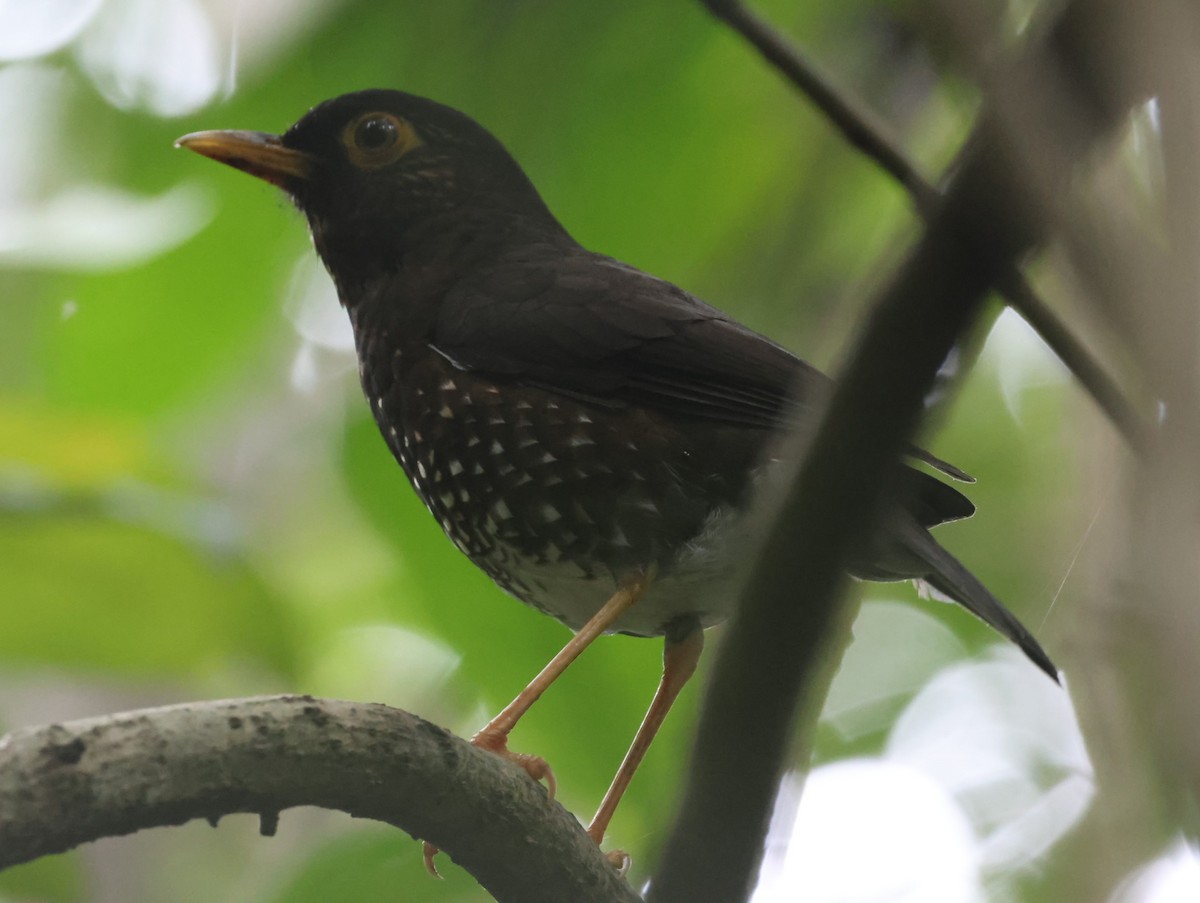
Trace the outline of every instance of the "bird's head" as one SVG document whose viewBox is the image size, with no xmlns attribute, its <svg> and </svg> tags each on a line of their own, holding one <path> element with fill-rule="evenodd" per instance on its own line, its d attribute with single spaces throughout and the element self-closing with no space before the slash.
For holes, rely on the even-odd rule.
<svg viewBox="0 0 1200 903">
<path fill-rule="evenodd" d="M 314 243 L 341 287 L 407 266 L 435 265 L 461 254 L 480 253 L 526 230 L 562 231 L 523 172 L 497 139 L 467 116 L 436 102 L 399 91 L 367 90 L 338 97 L 316 106 L 282 135 L 230 130 L 196 132 L 178 139 L 177 144 L 274 184 L 289 194 L 310 222 Z"/>
</svg>

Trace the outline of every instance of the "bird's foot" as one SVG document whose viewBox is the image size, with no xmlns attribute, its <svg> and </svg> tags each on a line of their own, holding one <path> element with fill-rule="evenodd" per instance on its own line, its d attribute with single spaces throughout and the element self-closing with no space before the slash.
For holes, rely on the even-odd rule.
<svg viewBox="0 0 1200 903">
<path fill-rule="evenodd" d="M 507 745 L 507 733 L 498 733 L 490 732 L 485 728 L 472 737 L 470 741 L 472 745 L 493 753 L 517 765 L 536 781 L 545 781 L 548 797 L 552 800 L 556 797 L 557 783 L 553 770 L 545 759 L 536 755 L 512 752 Z"/>
<path fill-rule="evenodd" d="M 516 764 L 537 782 L 545 781 L 548 799 L 553 800 L 556 794 L 557 783 L 552 769 L 544 758 L 530 754 L 517 753 L 508 749 L 506 733 L 490 732 L 485 728 L 470 739 L 471 744 Z M 435 858 L 440 851 L 438 847 L 428 842 L 423 842 L 423 859 L 426 871 L 435 878 L 441 878 L 435 863 Z M 623 874 L 625 873 L 614 863 L 615 867 Z M 625 855 L 626 864 L 625 869 L 629 866 Z"/>
<path fill-rule="evenodd" d="M 612 866 L 619 876 L 624 877 L 627 873 L 631 865 L 632 860 L 629 854 L 622 850 L 613 850 L 604 854 L 608 862 Z"/>
<path fill-rule="evenodd" d="M 620 876 L 624 877 L 630 868 L 632 860 L 628 853 L 622 850 L 613 850 L 603 854 L 609 863 Z M 604 831 L 593 824 L 587 830 L 588 835 L 596 844 L 598 848 L 602 846 Z"/>
<path fill-rule="evenodd" d="M 426 841 L 422 843 L 423 861 L 425 869 L 429 875 L 440 880 L 441 876 L 436 866 L 435 858 L 440 851 L 440 848 Z"/>
</svg>

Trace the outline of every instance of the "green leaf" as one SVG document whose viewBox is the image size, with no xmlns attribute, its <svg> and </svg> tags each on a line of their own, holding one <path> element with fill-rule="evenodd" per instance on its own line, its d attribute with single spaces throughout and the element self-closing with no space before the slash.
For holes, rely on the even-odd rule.
<svg viewBox="0 0 1200 903">
<path fill-rule="evenodd" d="M 463 903 L 474 900 L 485 901 L 491 899 L 471 877 L 448 862 L 445 855 L 438 861 L 444 880 L 437 880 L 425 873 L 419 844 L 401 832 L 391 828 L 371 827 L 355 830 L 322 847 L 301 863 L 282 890 L 263 899 L 272 903 L 326 903 L 337 900 L 356 901 L 395 900 L 410 903 Z"/>
<path fill-rule="evenodd" d="M 4 572 L 4 604 L 0 611 L 0 657 L 10 662 L 51 663 L 78 669 L 102 669 L 120 675 L 195 675 L 222 663 L 255 662 L 285 673 L 292 671 L 294 654 L 287 615 L 250 568 L 235 555 L 208 549 L 157 530 L 89 513 L 5 513 L 0 514 L 0 572 Z"/>
<path fill-rule="evenodd" d="M 61 855 L 47 856 L 32 862 L 8 868 L 0 873 L 0 900 L 25 901 L 38 901 L 42 903 L 72 903 L 84 899 L 84 881 L 79 856 L 73 852 Z"/>
</svg>

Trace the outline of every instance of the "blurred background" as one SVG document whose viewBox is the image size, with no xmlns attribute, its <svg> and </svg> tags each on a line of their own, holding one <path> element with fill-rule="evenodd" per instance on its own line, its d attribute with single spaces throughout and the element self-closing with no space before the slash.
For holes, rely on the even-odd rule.
<svg viewBox="0 0 1200 903">
<path fill-rule="evenodd" d="M 0 681 L 0 730 L 193 699 L 291 692 L 391 703 L 468 736 L 516 693 L 567 638 L 565 628 L 505 597 L 448 544 L 389 456 L 360 397 L 349 329 L 297 212 L 271 187 L 171 147 L 178 135 L 205 127 L 282 131 L 319 100 L 362 87 L 393 87 L 429 96 L 470 113 L 507 144 L 580 242 L 682 285 L 833 372 L 868 302 L 920 228 L 903 191 L 834 135 L 825 121 L 697 3 L 452 0 L 414 4 L 355 0 L 18 0 L 0 3 Z M 757 900 L 1105 900 L 1078 890 L 1100 847 L 1079 838 L 1094 806 L 1093 768 L 1068 696 L 961 610 L 926 601 L 906 584 L 862 587 L 866 603 L 823 720 L 815 770 L 798 809 L 798 783 L 784 785 Z M 979 479 L 969 491 L 981 514 L 938 534 L 1030 626 L 1071 677 L 1081 600 L 1094 590 L 1095 528 L 1116 517 L 1110 468 L 1123 447 L 1088 399 L 1023 322 L 998 308 L 963 356 L 977 363 L 937 409 L 925 444 Z M 290 810 L 269 840 L 249 815 L 105 841 L 0 874 L 0 901 L 439 901 L 487 899 L 468 875 L 443 862 L 444 883 L 423 876 L 418 843 L 393 830 L 320 811 Z M 969 79 L 944 66 L 935 30 L 906 3 L 764 0 L 756 5 L 880 115 L 928 174 L 942 171 L 970 126 L 978 96 Z M 521 723 L 512 746 L 546 756 L 558 773 L 561 802 L 587 820 L 640 720 L 658 677 L 661 643 L 612 637 L 596 643 Z M 703 674 L 677 706 L 616 817 L 608 842 L 633 854 L 635 883 L 651 874 L 684 771 Z M 1112 863 L 1105 893 L 1118 902 L 1200 899 L 1200 864 L 1185 844 L 1160 842 Z M 1033 3 L 978 2 L 1001 41 L 1021 34 Z M 1048 272 L 1040 281 L 1052 300 L 1070 290 Z M 1135 173 L 1146 167 L 1132 138 L 1123 165 Z"/>
</svg>

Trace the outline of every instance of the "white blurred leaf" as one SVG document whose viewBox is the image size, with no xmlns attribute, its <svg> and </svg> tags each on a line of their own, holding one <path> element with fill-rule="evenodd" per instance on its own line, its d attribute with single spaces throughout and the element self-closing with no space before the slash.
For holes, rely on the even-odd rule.
<svg viewBox="0 0 1200 903">
<path fill-rule="evenodd" d="M 353 352 L 355 346 L 353 333 L 347 316 L 340 303 L 332 280 L 316 255 L 306 251 L 298 262 L 284 304 L 284 313 L 299 336 L 304 340 L 320 347 L 336 351 Z"/>
<path fill-rule="evenodd" d="M 878 759 L 847 760 L 815 769 L 806 781 L 788 849 L 776 874 L 763 881 L 752 898 L 753 903 L 882 903 L 972 903 L 984 899 L 980 879 L 979 852 L 973 831 L 954 799 L 940 784 L 918 769 Z"/>
<path fill-rule="evenodd" d="M 76 37 L 100 8 L 103 0 L 0 0 L 0 60 L 26 59 L 44 55 L 60 49 Z"/>
<path fill-rule="evenodd" d="M 148 260 L 191 237 L 208 221 L 213 207 L 204 194 L 192 186 L 179 186 L 155 197 L 144 197 L 102 186 L 82 186 L 68 189 L 42 203 L 0 207 L 0 263 L 99 271 L 122 268 Z"/>
<path fill-rule="evenodd" d="M 913 700 L 894 726 L 887 748 L 887 758 L 926 772 L 959 801 L 984 841 L 986 866 L 1001 874 L 1043 853 L 1081 818 L 1093 798 L 1092 769 L 1068 694 L 1035 668 L 1016 649 L 997 647 L 995 661 L 954 667 L 942 672 Z"/>
<path fill-rule="evenodd" d="M 1015 422 L 1020 423 L 1022 419 L 1022 396 L 1030 389 L 1062 384 L 1069 378 L 1068 371 L 1029 324 L 1010 308 L 1006 308 L 995 323 L 988 337 L 983 356 L 996 370 L 1005 404 Z"/>
<path fill-rule="evenodd" d="M 221 88 L 221 51 L 209 16 L 195 0 L 110 0 L 109 6 L 77 44 L 77 54 L 81 65 L 108 101 L 120 109 L 143 108 L 163 117 L 180 116 L 194 111 L 212 100 Z"/>
<path fill-rule="evenodd" d="M 0 206 L 34 196 L 54 170 L 57 156 L 57 127 L 63 99 L 65 79 L 62 72 L 43 64 L 16 64 L 0 68 L 0 121 L 11 125 L 0 131 Z"/>
<path fill-rule="evenodd" d="M 966 652 L 961 642 L 944 624 L 915 605 L 898 602 L 867 602 L 854 623 L 854 640 L 844 657 L 822 712 L 822 719 L 833 727 L 847 741 L 888 726 L 906 699 L 917 692 L 938 670 L 965 656 Z"/>
<path fill-rule="evenodd" d="M 1165 854 L 1137 870 L 1113 895 L 1111 903 L 1194 903 L 1200 899 L 1200 850 L 1181 839 Z"/>
</svg>

